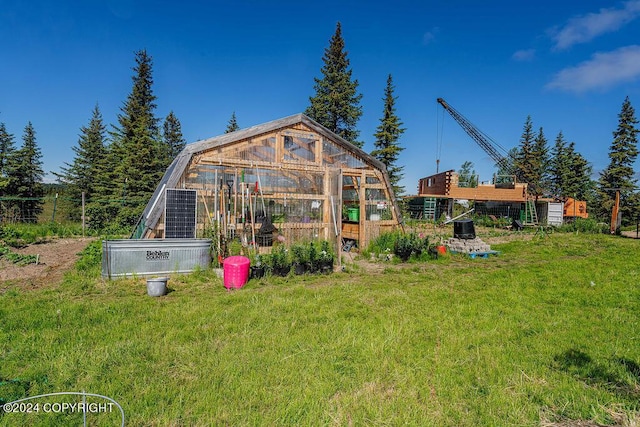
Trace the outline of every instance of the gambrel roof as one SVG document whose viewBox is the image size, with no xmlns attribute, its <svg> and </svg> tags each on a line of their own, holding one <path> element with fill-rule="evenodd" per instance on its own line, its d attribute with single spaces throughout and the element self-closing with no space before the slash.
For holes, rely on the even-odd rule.
<svg viewBox="0 0 640 427">
<path fill-rule="evenodd" d="M 367 165 L 381 172 L 392 196 L 392 191 L 385 165 L 367 153 L 305 115 L 300 113 L 244 129 L 188 144 L 178 155 L 169 166 L 146 207 L 141 218 L 146 229 L 153 228 L 163 213 L 165 188 L 176 188 L 181 178 L 193 157 L 211 150 L 277 131 L 286 129 L 301 124 L 321 136 L 326 138 Z M 394 208 L 398 213 L 397 208 L 394 202 Z"/>
</svg>

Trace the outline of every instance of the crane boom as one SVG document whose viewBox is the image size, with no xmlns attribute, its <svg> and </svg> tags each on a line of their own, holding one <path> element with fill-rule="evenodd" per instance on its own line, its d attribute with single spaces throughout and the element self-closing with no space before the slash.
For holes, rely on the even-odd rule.
<svg viewBox="0 0 640 427">
<path fill-rule="evenodd" d="M 447 103 L 443 98 L 437 98 L 437 102 L 446 110 L 475 142 L 503 169 L 511 172 L 511 165 L 507 158 L 499 153 L 496 147 L 497 144 L 475 126 L 461 114 Z"/>
<path fill-rule="evenodd" d="M 509 154 L 506 150 L 481 131 L 466 118 L 451 106 L 442 98 L 437 98 L 437 101 L 453 118 L 478 145 L 495 161 L 498 166 L 512 175 L 520 182 L 526 182 L 521 171 L 514 167 Z M 528 183 L 528 192 L 527 209 L 531 211 L 531 218 L 533 218 L 533 223 L 537 223 L 537 215 L 535 211 L 535 206 L 530 202 L 529 198 L 542 194 L 548 194 L 548 192 L 533 183 Z M 571 198 L 553 196 L 554 198 L 565 201 L 570 199 L 574 206 L 574 212 L 576 205 L 582 206 L 580 213 L 575 212 L 572 215 L 565 213 L 565 216 L 570 216 L 587 218 L 588 214 L 586 211 L 586 202 L 582 201 L 578 201 Z M 611 229 L 614 230 L 614 221 L 613 216 L 617 216 L 617 210 L 614 205 L 614 213 L 612 216 L 612 224 Z M 498 151 L 498 147 L 508 155 L 504 156 Z"/>
</svg>

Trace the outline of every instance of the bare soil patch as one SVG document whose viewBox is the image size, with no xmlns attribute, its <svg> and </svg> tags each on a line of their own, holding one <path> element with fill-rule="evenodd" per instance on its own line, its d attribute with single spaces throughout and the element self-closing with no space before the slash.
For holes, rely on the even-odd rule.
<svg viewBox="0 0 640 427">
<path fill-rule="evenodd" d="M 621 234 L 622 236 L 635 239 L 640 238 L 640 236 L 638 232 L 634 231 L 622 231 Z"/>
<path fill-rule="evenodd" d="M 32 264 L 24 266 L 18 266 L 4 260 L 0 260 L 0 289 L 8 285 L 20 285 L 31 288 L 35 288 L 58 283 L 62 280 L 65 272 L 72 269 L 80 254 L 94 238 L 65 238 L 47 241 L 43 243 L 33 244 L 21 249 L 14 249 L 16 253 L 38 255 L 38 264 Z"/>
</svg>

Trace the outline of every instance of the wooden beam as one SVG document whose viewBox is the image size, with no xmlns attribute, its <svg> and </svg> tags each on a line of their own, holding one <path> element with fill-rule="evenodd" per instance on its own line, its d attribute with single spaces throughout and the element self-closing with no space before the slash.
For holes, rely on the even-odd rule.
<svg viewBox="0 0 640 427">
<path fill-rule="evenodd" d="M 359 232 L 359 238 L 358 243 L 360 248 L 364 248 L 366 244 L 365 242 L 366 238 L 365 222 L 366 212 L 366 199 L 365 190 L 366 174 L 363 170 L 361 173 L 360 189 L 364 190 L 359 192 L 359 225 L 360 223 Z"/>
</svg>

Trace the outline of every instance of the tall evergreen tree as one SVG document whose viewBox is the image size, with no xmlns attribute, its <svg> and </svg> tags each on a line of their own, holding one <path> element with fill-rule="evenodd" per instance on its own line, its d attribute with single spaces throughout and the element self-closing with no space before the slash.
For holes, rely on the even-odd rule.
<svg viewBox="0 0 640 427">
<path fill-rule="evenodd" d="M 5 188 L 8 184 L 7 175 L 7 164 L 12 155 L 15 150 L 14 136 L 8 132 L 4 123 L 0 123 L 0 196 L 5 196 Z"/>
<path fill-rule="evenodd" d="M 41 199 L 44 194 L 42 180 L 44 176 L 44 172 L 42 168 L 42 156 L 41 151 L 37 144 L 35 131 L 31 122 L 29 122 L 24 129 L 23 140 L 23 144 L 21 148 L 13 152 L 7 160 L 7 193 L 11 195 L 23 199 L 16 202 L 17 213 L 18 219 L 25 222 L 37 222 L 37 216 L 42 212 L 43 199 Z"/>
<path fill-rule="evenodd" d="M 531 163 L 532 181 L 531 183 L 537 196 L 542 196 L 545 192 L 549 184 L 549 152 L 548 143 L 543 131 L 543 127 L 540 127 L 535 139 L 532 149 Z"/>
<path fill-rule="evenodd" d="M 613 133 L 613 139 L 609 152 L 610 163 L 600 175 L 598 188 L 599 212 L 600 218 L 607 218 L 610 214 L 614 201 L 616 188 L 620 190 L 620 209 L 623 225 L 630 224 L 637 219 L 639 205 L 638 194 L 634 190 L 637 180 L 633 178 L 634 174 L 633 165 L 638 155 L 638 144 L 637 135 L 639 131 L 636 126 L 638 122 L 635 116 L 635 111 L 628 97 L 626 97 L 618 116 L 619 120 L 617 129 Z"/>
<path fill-rule="evenodd" d="M 356 125 L 362 114 L 362 108 L 360 104 L 362 95 L 357 92 L 358 80 L 352 80 L 352 71 L 349 67 L 350 62 L 344 49 L 345 45 L 342 35 L 341 25 L 339 21 L 336 26 L 336 30 L 322 59 L 324 64 L 321 69 L 322 78 L 314 78 L 315 95 L 309 98 L 310 106 L 305 110 L 305 114 L 341 137 L 360 148 L 364 145 L 362 141 L 358 141 L 359 133 Z"/>
<path fill-rule="evenodd" d="M 553 194 L 559 197 L 568 194 L 566 190 L 571 174 L 571 160 L 568 154 L 568 146 L 563 134 L 560 130 L 555 140 L 554 146 L 551 151 L 550 172 L 550 189 Z"/>
<path fill-rule="evenodd" d="M 165 162 L 165 169 L 183 149 L 186 143 L 181 129 L 181 123 L 171 110 L 165 119 L 163 126 L 163 137 L 164 143 L 168 152 L 166 161 Z"/>
<path fill-rule="evenodd" d="M 72 211 L 70 216 L 74 219 L 79 219 L 81 214 L 80 209 L 82 201 L 82 193 L 85 193 L 85 202 L 90 203 L 95 195 L 99 193 L 99 181 L 104 173 L 104 165 L 107 153 L 105 136 L 106 128 L 98 105 L 96 104 L 92 112 L 92 116 L 87 126 L 82 126 L 77 146 L 72 147 L 75 154 L 73 162 L 65 164 L 60 173 L 54 173 L 60 182 L 67 185 L 67 193 L 71 201 Z"/>
<path fill-rule="evenodd" d="M 549 187 L 553 195 L 561 198 L 566 197 L 572 197 L 578 200 L 591 200 L 592 181 L 591 179 L 592 167 L 582 155 L 576 151 L 574 142 L 568 143 L 565 139 L 563 133 L 560 131 L 556 138 L 554 147 L 551 151 L 550 166 L 549 165 L 550 174 Z"/>
<path fill-rule="evenodd" d="M 227 126 L 225 130 L 225 133 L 230 133 L 239 130 L 240 128 L 237 122 L 235 111 L 234 110 L 231 117 L 228 122 Z"/>
<path fill-rule="evenodd" d="M 536 179 L 536 171 L 535 166 L 536 160 L 534 159 L 535 147 L 535 135 L 533 131 L 533 124 L 530 116 L 527 116 L 522 133 L 518 150 L 513 162 L 514 172 L 518 177 L 519 181 L 533 185 Z"/>
<path fill-rule="evenodd" d="M 592 167 L 588 161 L 579 153 L 575 149 L 575 143 L 571 142 L 568 146 L 568 156 L 570 160 L 571 168 L 572 172 L 567 183 L 565 195 L 580 200 L 586 200 L 590 202 L 593 200 L 593 182 L 591 178 L 592 171 Z"/>
<path fill-rule="evenodd" d="M 395 103 L 397 99 L 394 95 L 394 89 L 393 80 L 390 73 L 388 76 L 383 99 L 384 103 L 383 116 L 375 134 L 375 148 L 371 153 L 371 155 L 381 161 L 386 167 L 390 182 L 396 195 L 401 195 L 404 191 L 404 187 L 398 184 L 403 176 L 402 170 L 405 168 L 397 164 L 400 152 L 405 149 L 398 144 L 399 137 L 404 133 L 406 129 L 402 127 L 402 123 L 396 113 Z"/>
<path fill-rule="evenodd" d="M 129 227 L 135 224 L 141 213 L 145 204 L 155 189 L 165 169 L 166 151 L 162 143 L 158 127 L 158 120 L 154 115 L 156 98 L 153 92 L 152 59 L 144 49 L 136 52 L 132 89 L 118 116 L 118 123 L 110 133 L 112 141 L 107 158 L 107 165 L 103 181 L 106 185 L 100 189 L 101 197 L 110 201 L 92 207 L 92 223 L 99 228 L 105 220 L 115 217 L 120 227 Z"/>
</svg>

